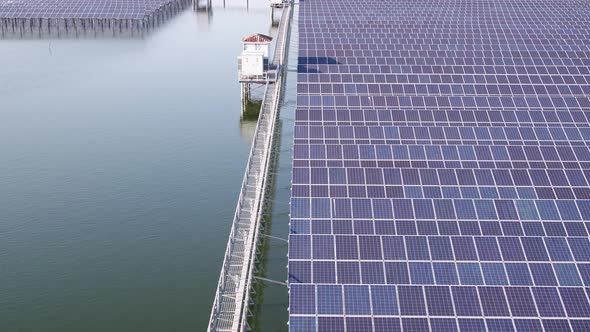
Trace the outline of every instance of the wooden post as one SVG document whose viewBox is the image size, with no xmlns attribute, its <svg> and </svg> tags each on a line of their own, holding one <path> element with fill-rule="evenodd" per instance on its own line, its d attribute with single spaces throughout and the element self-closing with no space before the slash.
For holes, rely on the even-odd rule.
<svg viewBox="0 0 590 332">
<path fill-rule="evenodd" d="M 247 106 L 250 100 L 250 83 L 243 82 L 242 84 L 241 82 L 241 96 L 242 108 L 241 113 L 243 114 L 246 112 Z"/>
</svg>

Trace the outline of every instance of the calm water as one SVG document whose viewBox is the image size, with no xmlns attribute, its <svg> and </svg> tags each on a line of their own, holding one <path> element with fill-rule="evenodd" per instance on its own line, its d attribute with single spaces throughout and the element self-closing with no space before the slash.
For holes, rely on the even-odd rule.
<svg viewBox="0 0 590 332">
<path fill-rule="evenodd" d="M 269 32 L 270 14 L 266 0 L 243 2 L 228 2 L 226 10 L 217 2 L 208 21 L 188 9 L 144 39 L 0 40 L 0 331 L 201 331 L 205 328 L 252 135 L 252 124 L 240 124 L 239 86 L 236 82 L 236 61 L 242 36 L 250 32 Z"/>
</svg>

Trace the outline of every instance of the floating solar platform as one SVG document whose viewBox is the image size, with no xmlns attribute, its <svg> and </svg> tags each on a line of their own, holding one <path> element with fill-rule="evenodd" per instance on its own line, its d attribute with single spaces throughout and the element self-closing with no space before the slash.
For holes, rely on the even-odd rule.
<svg viewBox="0 0 590 332">
<path fill-rule="evenodd" d="M 44 34 L 53 32 L 57 33 L 62 32 L 66 33 L 105 30 L 116 32 L 123 32 L 123 30 L 142 31 L 153 28 L 159 25 L 191 4 L 193 0 L 41 0 L 0 0 L 0 31 L 2 35 L 17 36 Z"/>
<path fill-rule="evenodd" d="M 590 2 L 569 0 L 362 0 L 306 0 L 300 2 L 299 33 L 298 100 L 295 123 L 289 249 L 290 331 L 590 331 Z"/>
</svg>

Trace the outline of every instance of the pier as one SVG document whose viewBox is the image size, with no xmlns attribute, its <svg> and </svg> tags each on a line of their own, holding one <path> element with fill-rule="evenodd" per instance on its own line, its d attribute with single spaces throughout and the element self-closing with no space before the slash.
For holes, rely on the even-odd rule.
<svg viewBox="0 0 590 332">
<path fill-rule="evenodd" d="M 260 231 L 264 220 L 271 184 L 269 174 L 275 155 L 275 127 L 277 122 L 282 85 L 282 71 L 287 52 L 287 45 L 291 16 L 291 7 L 287 6 L 283 10 L 275 42 L 275 49 L 272 56 L 271 65 L 277 69 L 277 79 L 266 82 L 264 95 L 259 117 L 234 216 L 217 287 L 208 327 L 208 331 L 246 331 L 250 330 L 248 322 L 250 315 L 250 307 L 254 304 L 251 299 L 254 282 L 262 279 L 256 276 L 256 267 L 258 260 L 258 245 L 261 240 Z"/>
</svg>

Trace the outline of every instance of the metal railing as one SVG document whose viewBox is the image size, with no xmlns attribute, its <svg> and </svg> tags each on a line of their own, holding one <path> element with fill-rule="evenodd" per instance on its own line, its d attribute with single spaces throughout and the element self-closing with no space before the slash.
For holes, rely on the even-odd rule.
<svg viewBox="0 0 590 332">
<path fill-rule="evenodd" d="M 274 135 L 281 92 L 281 77 L 273 84 L 267 83 L 265 89 L 260 115 L 249 155 L 236 209 L 233 220 L 225 253 L 208 327 L 208 331 L 245 331 L 248 327 L 247 321 L 249 304 L 260 226 L 262 222 L 265 196 L 268 183 L 267 176 L 272 160 Z M 279 75 L 284 61 L 291 10 L 290 6 L 284 10 L 279 26 L 273 59 L 273 64 L 277 66 Z"/>
</svg>

